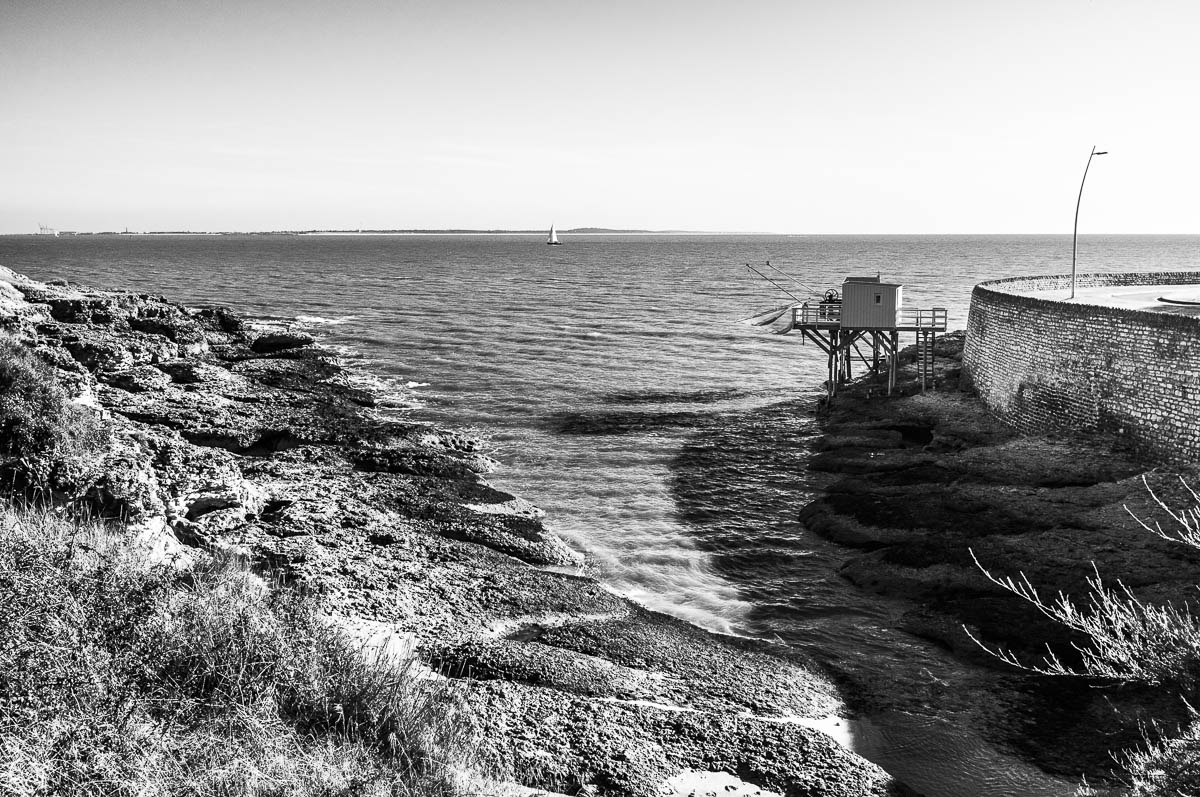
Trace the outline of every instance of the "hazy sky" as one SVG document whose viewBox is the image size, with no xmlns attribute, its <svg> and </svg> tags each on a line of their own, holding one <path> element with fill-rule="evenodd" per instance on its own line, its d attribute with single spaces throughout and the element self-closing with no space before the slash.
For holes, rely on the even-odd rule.
<svg viewBox="0 0 1200 797">
<path fill-rule="evenodd" d="M 1079 232 L 1200 232 L 1200 2 L 1142 0 L 789 0 L 386 2 L 156 0 L 152 2 L 0 0 L 0 232 L 35 232 L 38 222 L 76 230 L 384 228 L 592 226 L 821 233 L 1070 232 L 1081 174 L 1093 143 L 1112 152 L 1091 164 Z"/>
</svg>

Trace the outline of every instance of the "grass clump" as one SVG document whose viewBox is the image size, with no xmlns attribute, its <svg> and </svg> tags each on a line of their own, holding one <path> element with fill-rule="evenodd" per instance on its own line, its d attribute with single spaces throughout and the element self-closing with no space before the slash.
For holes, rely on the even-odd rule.
<svg viewBox="0 0 1200 797">
<path fill-rule="evenodd" d="M 52 367 L 42 360 L 27 346 L 10 336 L 0 334 L 0 476 L 6 489 L 31 496 L 76 490 L 89 467 L 88 457 L 106 444 L 111 431 L 92 409 L 73 402 L 59 382 Z"/>
<path fill-rule="evenodd" d="M 237 562 L 216 562 L 186 573 L 147 564 L 125 541 L 96 527 L 76 527 L 49 515 L 6 513 L 0 519 L 0 793 L 17 797 L 37 795 L 323 795 L 400 795 L 450 797 L 457 792 L 450 762 L 460 763 L 467 745 L 448 694 L 401 665 L 372 660 L 320 616 L 315 601 L 265 584 Z"/>
</svg>

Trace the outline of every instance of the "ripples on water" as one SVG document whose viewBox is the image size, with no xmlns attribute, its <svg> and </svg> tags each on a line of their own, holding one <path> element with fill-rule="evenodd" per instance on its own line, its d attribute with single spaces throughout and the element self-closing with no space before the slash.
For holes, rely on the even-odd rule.
<svg viewBox="0 0 1200 797">
<path fill-rule="evenodd" d="M 546 247 L 539 236 L 177 236 L 0 237 L 0 263 L 38 279 L 64 278 L 90 285 L 160 293 L 187 304 L 224 304 L 251 315 L 297 319 L 395 390 L 422 420 L 477 430 L 506 466 L 493 480 L 545 507 L 549 526 L 588 556 L 588 569 L 622 594 L 711 629 L 786 639 L 885 689 L 919 689 L 965 677 L 943 654 L 892 629 L 889 605 L 851 589 L 835 575 L 845 552 L 808 534 L 793 518 L 815 489 L 804 469 L 805 446 L 815 431 L 808 413 L 824 373 L 823 356 L 796 336 L 773 336 L 736 321 L 789 298 L 744 268 L 767 260 L 819 290 L 839 286 L 844 276 L 876 273 L 904 284 L 907 305 L 948 307 L 951 328 L 964 327 L 971 288 L 980 281 L 1008 276 L 1070 272 L 1068 236 L 679 236 L 562 236 L 563 247 Z M 930 795 L 1066 795 L 1065 785 L 1003 757 L 967 734 L 946 734 L 934 699 L 931 716 L 876 718 L 858 727 L 860 749 Z M 1191 268 L 1196 237 L 1084 237 L 1079 244 L 1080 272 Z"/>
</svg>

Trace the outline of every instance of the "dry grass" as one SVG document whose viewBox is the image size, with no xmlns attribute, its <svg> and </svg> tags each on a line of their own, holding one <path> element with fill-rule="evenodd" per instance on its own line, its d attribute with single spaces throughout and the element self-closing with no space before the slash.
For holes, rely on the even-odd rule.
<svg viewBox="0 0 1200 797">
<path fill-rule="evenodd" d="M 446 692 L 402 667 L 372 661 L 320 617 L 316 603 L 280 588 L 270 588 L 236 562 L 217 562 L 187 574 L 149 565 L 120 538 L 96 526 L 75 526 L 45 514 L 7 512 L 0 521 L 0 793 L 7 795 L 296 795 L 455 795 L 451 765 L 460 765 L 468 745 Z"/>
</svg>

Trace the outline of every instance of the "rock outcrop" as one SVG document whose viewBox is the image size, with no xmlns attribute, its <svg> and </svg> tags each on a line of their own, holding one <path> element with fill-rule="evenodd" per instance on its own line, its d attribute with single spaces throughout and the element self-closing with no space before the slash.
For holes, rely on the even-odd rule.
<svg viewBox="0 0 1200 797">
<path fill-rule="evenodd" d="M 77 399 L 105 417 L 113 436 L 94 464 L 54 483 L 55 501 L 132 524 L 153 554 L 186 564 L 189 553 L 234 552 L 276 577 L 323 595 L 332 613 L 370 637 L 402 639 L 428 666 L 456 685 L 482 740 L 480 758 L 500 775 L 539 789 L 619 795 L 650 795 L 685 770 L 728 772 L 755 786 L 788 795 L 897 795 L 911 793 L 880 770 L 803 723 L 845 709 L 832 684 L 809 661 L 785 646 L 709 633 L 614 595 L 593 579 L 571 574 L 581 558 L 546 529 L 536 506 L 488 484 L 483 475 L 496 466 L 476 440 L 386 412 L 310 334 L 291 328 L 257 329 L 224 309 L 189 310 L 157 296 L 39 283 L 4 269 L 0 271 L 0 326 L 33 348 Z"/>
</svg>

